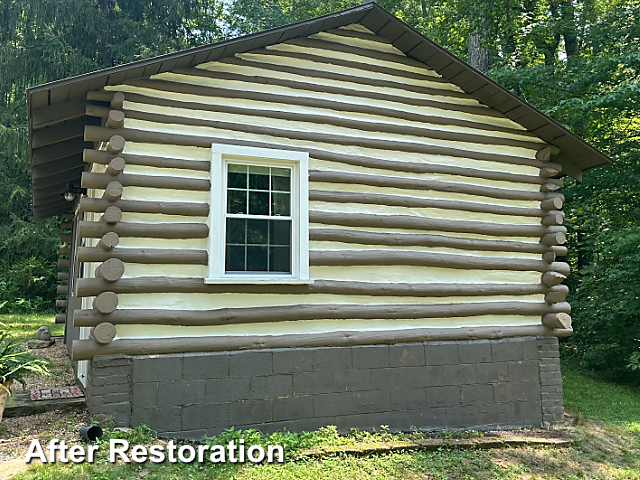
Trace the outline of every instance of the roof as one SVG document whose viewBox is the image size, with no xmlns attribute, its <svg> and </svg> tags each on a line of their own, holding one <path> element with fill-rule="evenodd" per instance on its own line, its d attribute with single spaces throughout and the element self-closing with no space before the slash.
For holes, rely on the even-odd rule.
<svg viewBox="0 0 640 480">
<path fill-rule="evenodd" d="M 423 63 L 482 103 L 497 110 L 546 142 L 557 147 L 560 152 L 552 157 L 553 161 L 563 165 L 563 173 L 581 179 L 582 171 L 611 162 L 607 156 L 567 129 L 431 40 L 425 37 L 375 3 L 368 3 L 347 10 L 290 25 L 205 46 L 134 62 L 33 87 L 27 90 L 28 120 L 31 155 L 33 206 L 35 219 L 42 219 L 69 211 L 73 204 L 64 200 L 60 193 L 71 180 L 78 182 L 84 167 L 82 156 L 83 148 L 93 148 L 92 142 L 85 142 L 83 137 L 85 125 L 98 124 L 99 119 L 85 115 L 87 91 L 100 89 L 106 85 L 117 85 L 126 81 L 176 69 L 192 66 L 275 44 L 297 37 L 304 37 L 326 30 L 358 22 L 388 40 L 406 55 Z"/>
</svg>

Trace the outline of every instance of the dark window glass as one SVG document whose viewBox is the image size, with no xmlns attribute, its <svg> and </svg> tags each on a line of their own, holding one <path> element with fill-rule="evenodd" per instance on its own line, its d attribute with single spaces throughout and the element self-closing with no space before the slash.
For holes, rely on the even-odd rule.
<svg viewBox="0 0 640 480">
<path fill-rule="evenodd" d="M 245 258 L 245 254 L 246 246 L 234 246 L 226 245 L 226 272 L 233 272 L 246 271 L 245 267 L 246 263 Z"/>
<path fill-rule="evenodd" d="M 270 263 L 269 267 L 269 271 L 276 272 L 282 272 L 291 273 L 291 256 L 290 247 L 269 247 L 269 259 Z"/>
<path fill-rule="evenodd" d="M 272 216 L 290 216 L 290 193 L 278 193 L 274 192 L 272 195 Z"/>
<path fill-rule="evenodd" d="M 230 190 L 228 191 L 227 208 L 227 213 L 234 214 L 247 214 L 247 191 Z"/>
<path fill-rule="evenodd" d="M 229 165 L 228 173 L 227 188 L 234 188 L 247 189 L 247 173 L 248 167 L 244 165 Z"/>
<path fill-rule="evenodd" d="M 249 215 L 269 215 L 269 192 L 251 191 L 249 193 Z"/>
</svg>

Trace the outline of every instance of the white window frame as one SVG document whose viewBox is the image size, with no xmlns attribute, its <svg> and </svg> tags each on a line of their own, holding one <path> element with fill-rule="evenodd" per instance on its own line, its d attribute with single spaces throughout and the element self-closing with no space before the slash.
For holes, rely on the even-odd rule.
<svg viewBox="0 0 640 480">
<path fill-rule="evenodd" d="M 220 283 L 264 283 L 287 284 L 309 283 L 309 251 L 308 152 L 303 152 L 219 144 L 213 143 L 210 176 L 211 185 L 210 198 L 210 210 L 208 219 L 209 231 L 208 252 L 209 256 L 208 273 L 205 283 L 209 284 Z M 291 266 L 291 274 L 273 272 L 229 273 L 225 272 L 226 229 L 227 169 L 230 163 L 235 164 L 291 168 L 291 215 L 292 219 Z"/>
</svg>

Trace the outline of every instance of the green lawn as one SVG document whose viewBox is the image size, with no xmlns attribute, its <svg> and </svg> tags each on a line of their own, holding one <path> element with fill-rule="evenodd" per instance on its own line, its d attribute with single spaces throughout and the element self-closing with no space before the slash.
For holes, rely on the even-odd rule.
<svg viewBox="0 0 640 480">
<path fill-rule="evenodd" d="M 55 324 L 55 314 L 0 314 L 0 323 L 4 324 L 9 336 L 22 342 L 31 339 L 35 339 L 35 332 L 41 326 L 48 326 L 53 336 L 64 335 L 64 324 Z"/>
</svg>

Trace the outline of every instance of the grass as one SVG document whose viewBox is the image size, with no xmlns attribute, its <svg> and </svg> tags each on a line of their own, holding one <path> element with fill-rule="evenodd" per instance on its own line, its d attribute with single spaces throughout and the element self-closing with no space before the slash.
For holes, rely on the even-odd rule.
<svg viewBox="0 0 640 480">
<path fill-rule="evenodd" d="M 48 326 L 53 336 L 59 336 L 64 334 L 64 324 L 55 324 L 55 314 L 46 314 L 34 313 L 32 314 L 0 314 L 0 323 L 4 324 L 10 338 L 23 342 L 27 340 L 34 339 L 36 330 L 41 326 Z"/>
</svg>

